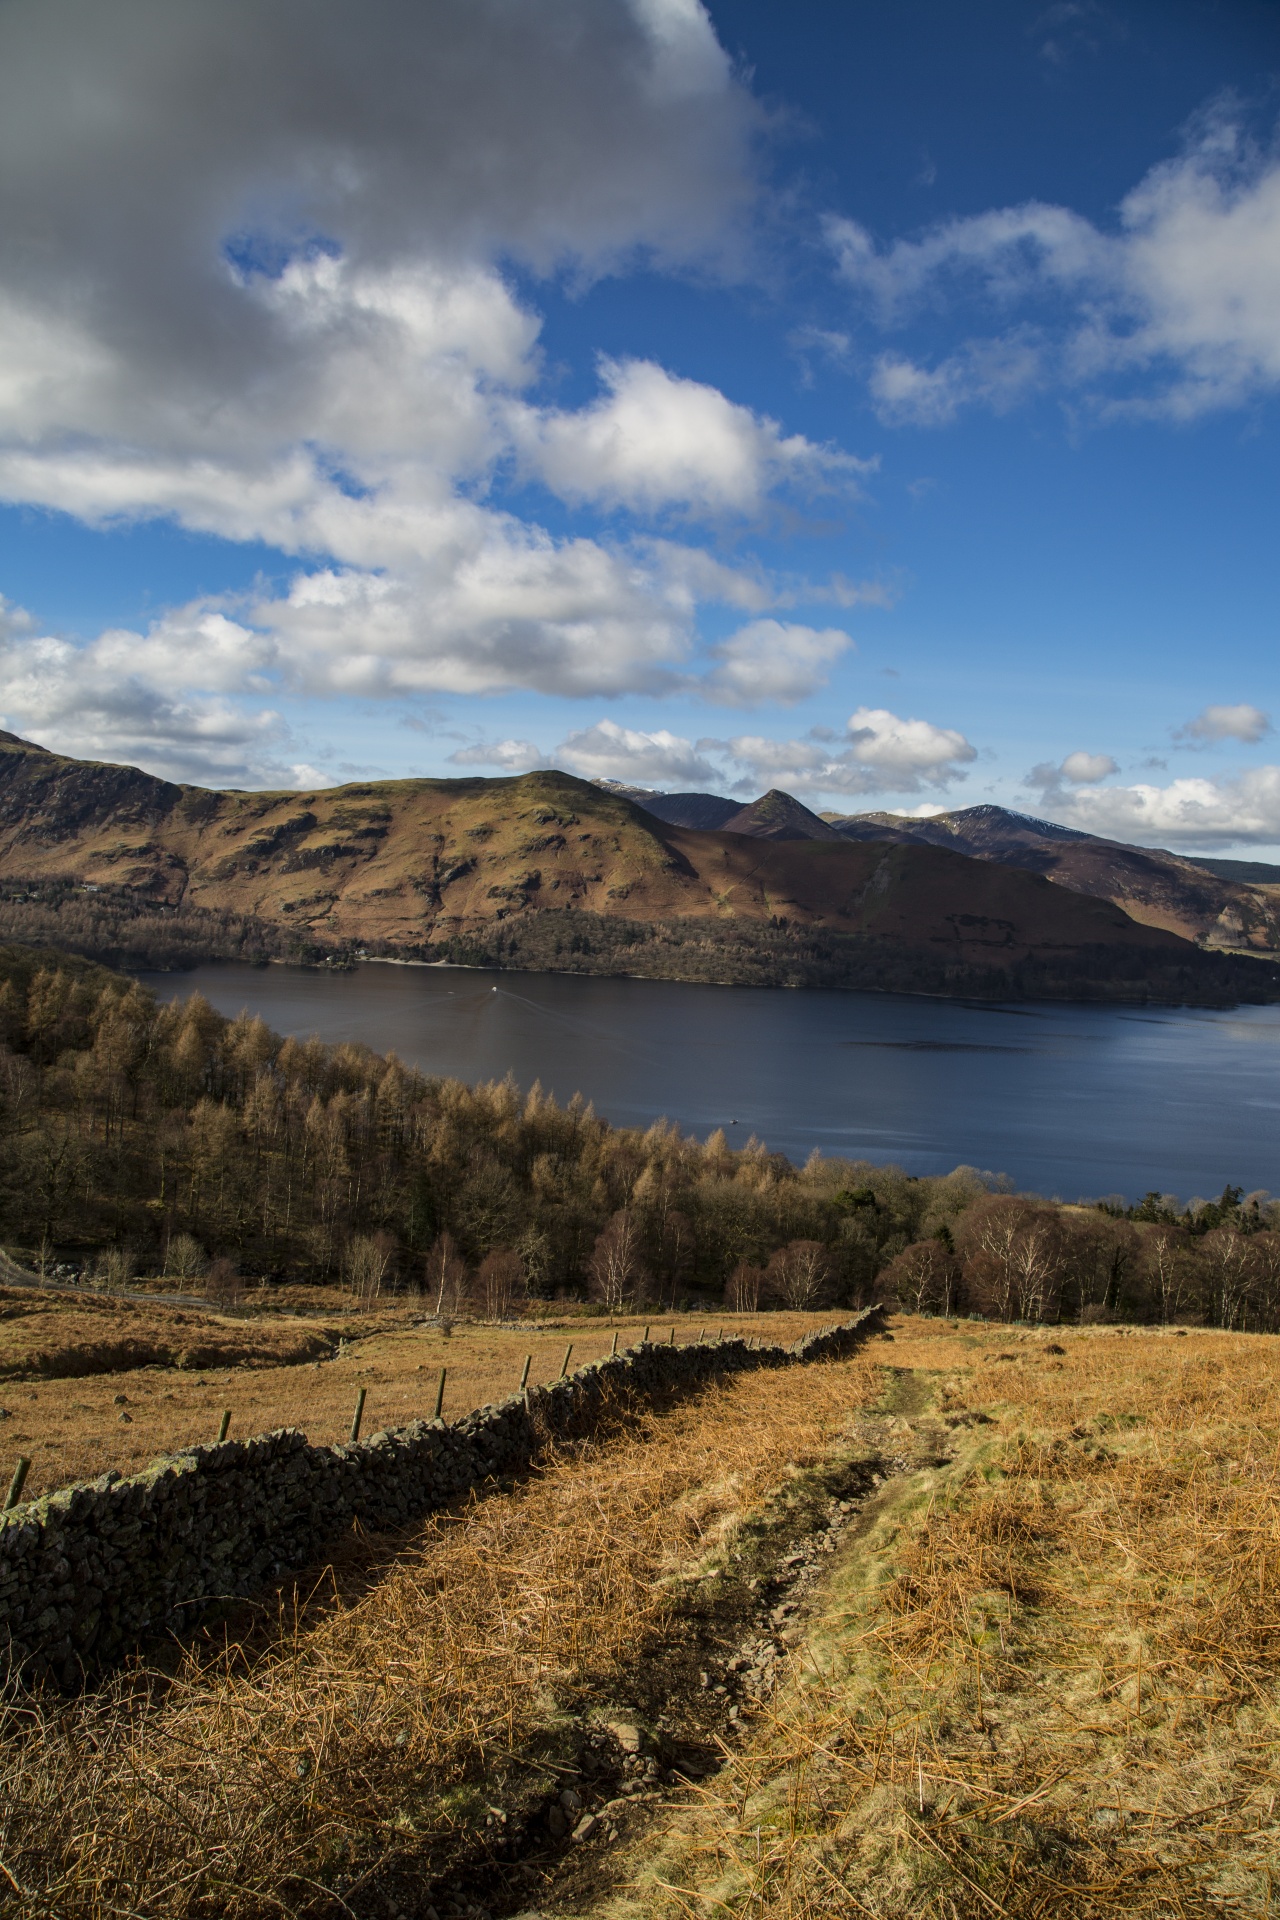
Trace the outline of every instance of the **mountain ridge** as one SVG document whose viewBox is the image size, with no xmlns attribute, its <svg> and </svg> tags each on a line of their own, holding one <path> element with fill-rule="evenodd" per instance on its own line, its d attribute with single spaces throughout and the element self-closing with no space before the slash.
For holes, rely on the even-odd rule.
<svg viewBox="0 0 1280 1920">
<path fill-rule="evenodd" d="M 1074 978 L 1139 997 L 1159 975 L 1166 995 L 1265 996 L 1280 979 L 1245 961 L 1238 980 L 1199 964 L 1208 958 L 1167 930 L 1141 926 L 1109 902 L 1077 893 L 1017 867 L 974 859 L 952 847 L 851 841 L 783 794 L 749 808 L 756 832 L 692 829 L 667 824 L 622 794 L 553 770 L 506 777 L 359 781 L 337 788 L 265 792 L 195 788 L 112 763 L 76 761 L 9 736 L 0 740 L 0 894 L 9 888 L 8 912 L 36 919 L 42 898 L 83 899 L 164 919 L 200 914 L 270 931 L 273 953 L 291 941 L 336 955 L 362 951 L 422 959 L 495 954 L 500 964 L 566 964 L 579 970 L 630 971 L 659 963 L 694 970 L 673 977 L 819 981 L 949 992 L 1007 992 L 1021 966 L 1061 988 Z"/>
<path fill-rule="evenodd" d="M 1019 867 L 1083 894 L 1111 901 L 1138 923 L 1161 927 L 1208 949 L 1280 954 L 1280 870 L 1256 863 L 1191 859 L 1163 849 L 1140 848 L 988 802 L 924 818 L 880 811 L 846 816 L 830 811 L 815 816 L 790 796 L 775 792 L 730 813 L 734 803 L 719 796 L 657 793 L 635 787 L 624 789 L 635 802 L 673 825 L 692 824 L 692 814 L 709 802 L 725 832 L 761 833 L 751 816 L 767 802 L 790 802 L 791 837 L 803 834 L 803 815 L 822 824 L 821 839 L 833 834 L 852 842 L 946 846 L 976 859 Z"/>
</svg>

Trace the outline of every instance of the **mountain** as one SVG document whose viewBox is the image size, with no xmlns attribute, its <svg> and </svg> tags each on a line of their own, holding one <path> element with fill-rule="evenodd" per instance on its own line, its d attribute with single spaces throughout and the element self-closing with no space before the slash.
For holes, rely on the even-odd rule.
<svg viewBox="0 0 1280 1920">
<path fill-rule="evenodd" d="M 604 790 L 624 795 L 654 817 L 672 825 L 700 830 L 718 830 L 758 838 L 781 840 L 834 839 L 844 837 L 819 816 L 789 794 L 775 788 L 747 805 L 724 797 L 697 792 L 669 794 L 606 780 L 594 782 Z"/>
<path fill-rule="evenodd" d="M 622 795 L 667 824 L 702 830 L 723 829 L 728 821 L 744 811 L 741 801 L 699 792 L 665 793 L 604 779 L 592 783 L 604 790 Z"/>
<path fill-rule="evenodd" d="M 1261 862 L 1201 857 L 1189 858 L 1189 864 L 1202 868 L 1218 877 L 1251 885 L 1275 888 L 1280 887 L 1280 866 Z"/>
<path fill-rule="evenodd" d="M 1139 848 L 1081 832 L 994 805 L 981 805 L 920 819 L 883 813 L 823 817 L 833 829 L 851 841 L 946 846 L 975 858 L 1033 871 L 1078 893 L 1111 901 L 1139 923 L 1166 929 L 1205 947 L 1280 953 L 1280 897 L 1252 885 L 1253 863 L 1194 861 L 1163 850 Z M 1266 869 L 1279 880 L 1280 870 Z"/>
<path fill-rule="evenodd" d="M 764 796 L 734 813 L 723 825 L 723 831 L 758 838 L 779 841 L 836 840 L 842 837 L 820 817 L 790 795 L 772 788 Z"/>
<path fill-rule="evenodd" d="M 300 792 L 220 792 L 173 784 L 131 768 L 74 760 L 0 734 L 0 937 L 58 939 L 59 927 L 92 925 L 79 950 L 107 952 L 110 922 L 117 955 L 136 952 L 140 926 L 257 929 L 263 953 L 310 952 L 340 957 L 360 949 L 402 958 L 466 958 L 499 964 L 761 983 L 853 985 L 1006 996 L 1021 993 L 1225 1001 L 1280 995 L 1280 969 L 1199 950 L 1166 930 L 1136 923 L 1107 900 L 1086 897 L 1035 873 L 930 844 L 861 842 L 833 833 L 801 839 L 759 837 L 804 823 L 798 802 L 755 808 L 757 834 L 669 826 L 622 794 L 554 771 L 501 779 L 385 780 Z"/>
<path fill-rule="evenodd" d="M 792 797 L 775 789 L 747 807 L 721 797 L 695 793 L 667 795 L 640 788 L 617 788 L 657 818 L 682 826 L 713 826 L 722 831 L 786 840 L 838 837 L 849 841 L 944 846 L 973 858 L 1032 871 L 1076 892 L 1111 901 L 1138 923 L 1163 928 L 1206 948 L 1264 953 L 1280 952 L 1280 869 L 1258 863 L 1186 858 L 1164 851 L 1129 846 L 990 804 L 922 818 L 880 812 L 816 815 Z"/>
</svg>

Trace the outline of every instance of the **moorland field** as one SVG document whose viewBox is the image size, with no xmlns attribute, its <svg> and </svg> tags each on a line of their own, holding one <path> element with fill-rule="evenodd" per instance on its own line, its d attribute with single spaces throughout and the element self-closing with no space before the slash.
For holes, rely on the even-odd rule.
<svg viewBox="0 0 1280 1920">
<path fill-rule="evenodd" d="M 392 1538 L 352 1537 L 326 1566 L 79 1699 L 26 1696 L 7 1705 L 0 1843 L 11 1911 L 26 1915 L 571 1915 L 964 1916 L 1263 1914 L 1274 1909 L 1278 1729 L 1280 1356 L 1274 1337 L 1197 1329 L 1030 1329 L 898 1315 L 857 1359 L 737 1378 L 552 1459 L 533 1477 Z"/>
</svg>

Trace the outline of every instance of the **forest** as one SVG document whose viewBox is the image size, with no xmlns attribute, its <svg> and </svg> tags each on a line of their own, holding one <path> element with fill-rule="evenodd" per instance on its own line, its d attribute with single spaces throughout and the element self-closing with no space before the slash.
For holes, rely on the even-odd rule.
<svg viewBox="0 0 1280 1920">
<path fill-rule="evenodd" d="M 643 1131 L 611 1127 L 578 1098 L 565 1106 L 510 1081 L 475 1087 L 423 1074 L 360 1046 L 280 1039 L 257 1017 L 223 1018 L 199 994 L 161 1006 L 138 982 L 72 955 L 17 946 L 0 948 L 0 1244 L 45 1276 L 58 1267 L 107 1286 L 140 1274 L 169 1274 L 233 1305 L 252 1287 L 324 1281 L 363 1298 L 409 1290 L 439 1313 L 505 1319 L 531 1300 L 594 1299 L 603 1309 L 722 1302 L 729 1311 L 854 1305 L 882 1297 L 915 1311 L 1045 1323 L 1132 1320 L 1272 1330 L 1280 1326 L 1280 1204 L 1229 1186 L 1217 1200 L 1181 1203 L 1166 1195 L 1074 1205 L 1019 1194 L 968 1167 L 937 1178 L 816 1155 L 801 1169 L 754 1139 L 732 1151 L 719 1131 L 703 1142 L 662 1121 Z"/>
<path fill-rule="evenodd" d="M 177 971 L 214 959 L 266 965 L 272 959 L 308 964 L 351 965 L 348 948 L 301 929 L 291 929 L 254 916 L 196 906 L 185 900 L 175 905 L 125 886 L 87 886 L 75 880 L 44 877 L 37 879 L 7 879 L 0 883 L 0 940 L 49 947 L 99 961 L 112 968 Z"/>
<path fill-rule="evenodd" d="M 577 911 L 532 913 L 435 939 L 422 951 L 457 964 L 522 970 L 612 974 L 734 985 L 918 993 L 990 1000 L 1064 1000 L 1221 1006 L 1267 1002 L 1280 997 L 1280 971 L 1258 957 L 1200 949 L 1189 942 L 1172 951 L 1113 943 L 1031 952 L 1016 960 L 984 962 L 936 937 L 907 941 L 789 923 L 785 917 L 764 923 L 689 917 L 647 922 Z"/>
<path fill-rule="evenodd" d="M 984 964 L 937 941 L 906 942 L 789 923 L 690 917 L 643 921 L 580 910 L 524 911 L 488 924 L 407 943 L 341 937 L 321 926 L 292 926 L 258 915 L 165 900 L 130 887 L 46 877 L 0 881 L 0 940 L 58 949 L 125 970 L 179 971 L 212 960 L 350 968 L 361 954 L 404 956 L 507 970 L 634 976 L 739 986 L 910 992 L 981 999 L 1072 1000 L 1217 1006 L 1267 1002 L 1280 997 L 1280 970 L 1260 957 L 1185 947 L 1171 951 L 1113 944 L 1031 953 L 1013 962 Z"/>
</svg>

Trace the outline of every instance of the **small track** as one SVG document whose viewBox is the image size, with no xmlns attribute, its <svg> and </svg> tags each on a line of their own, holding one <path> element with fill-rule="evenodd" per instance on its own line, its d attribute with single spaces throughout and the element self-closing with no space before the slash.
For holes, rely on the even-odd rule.
<svg viewBox="0 0 1280 1920">
<path fill-rule="evenodd" d="M 908 1474 L 938 1466 L 949 1457 L 947 1429 L 927 1415 L 934 1381 L 907 1368 L 887 1368 L 887 1390 L 878 1410 L 861 1415 L 836 1456 L 790 1481 L 739 1529 L 729 1554 L 702 1568 L 682 1586 L 661 1630 L 637 1647 L 634 1667 L 625 1679 L 583 1676 L 565 1699 L 540 1761 L 531 1756 L 522 1788 L 491 1815 L 486 1847 L 465 1851 L 427 1886 L 399 1892 L 402 1920 L 494 1920 L 588 1913 L 626 1887 L 633 1850 L 649 1828 L 685 1806 L 689 1793 L 727 1763 L 786 1676 L 826 1579 L 841 1554 L 868 1528 L 884 1491 Z"/>
</svg>

